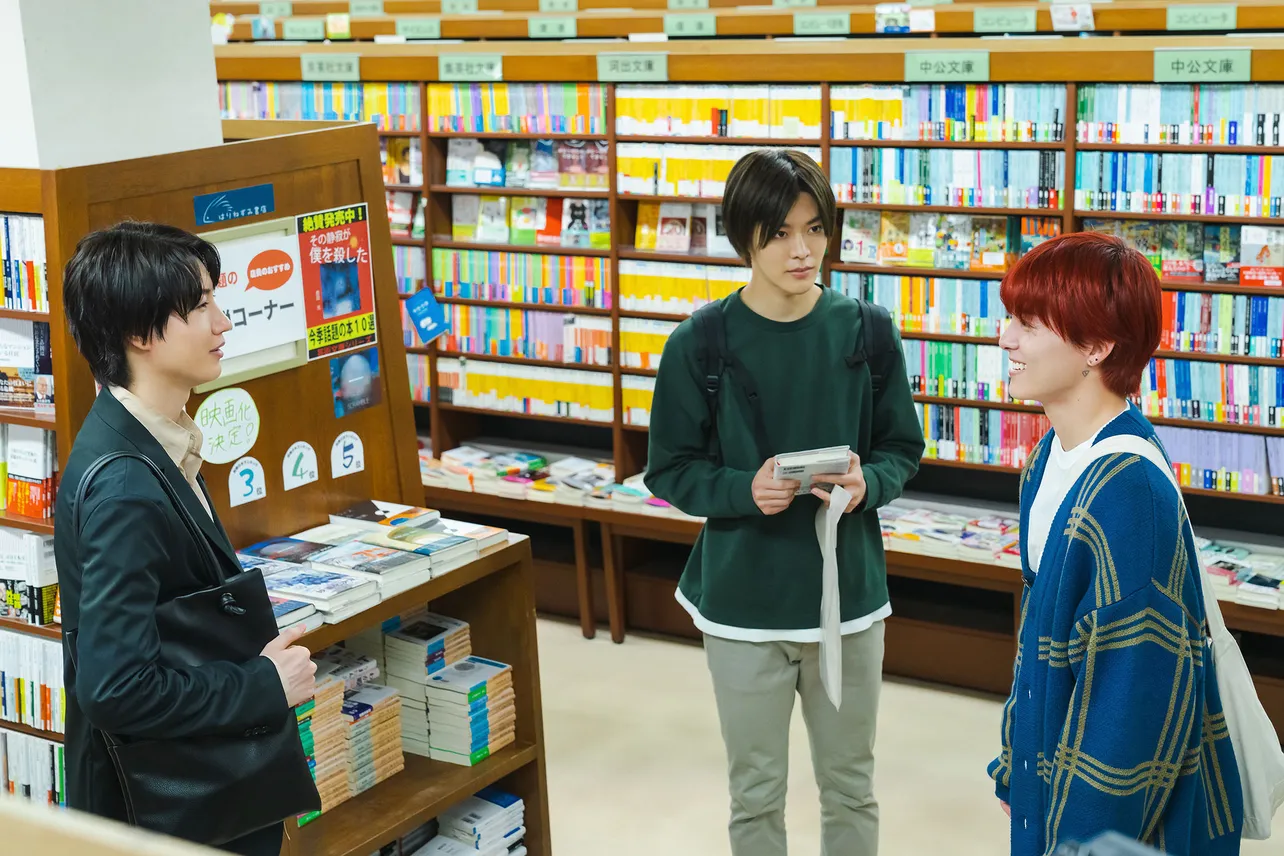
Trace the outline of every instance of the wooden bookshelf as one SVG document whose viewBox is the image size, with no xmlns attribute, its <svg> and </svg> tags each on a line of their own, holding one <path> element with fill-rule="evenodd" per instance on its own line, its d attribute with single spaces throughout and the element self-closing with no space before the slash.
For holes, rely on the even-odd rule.
<svg viewBox="0 0 1284 856">
<path fill-rule="evenodd" d="M 18 529 L 42 535 L 53 535 L 53 519 L 35 519 L 0 510 L 0 526 Z"/>
<path fill-rule="evenodd" d="M 45 731 L 19 723 L 7 721 L 0 721 L 0 729 L 6 730 L 59 743 L 64 742 L 64 735 L 54 732 Z"/>
<path fill-rule="evenodd" d="M 1064 153 L 1065 169 L 1060 208 L 1006 208 L 840 203 L 850 209 L 1055 218 L 1064 232 L 1081 229 L 1084 217 L 1220 222 L 1214 217 L 1076 211 L 1073 206 L 1075 153 L 1080 150 L 1207 151 L 1220 154 L 1274 153 L 1251 147 L 1127 147 L 1076 141 L 1078 86 L 1082 83 L 1153 83 L 1156 50 L 1171 47 L 1226 47 L 1226 39 L 1192 34 L 1091 39 L 854 38 L 838 41 L 727 39 L 712 41 L 672 39 L 664 44 L 670 84 L 777 83 L 818 85 L 824 117 L 835 85 L 902 83 L 906 51 L 988 50 L 992 82 L 1065 83 L 1064 142 L 882 141 L 830 139 L 809 140 L 657 137 L 616 134 L 614 86 L 606 83 L 606 134 L 517 134 L 426 130 L 420 135 L 425 162 L 426 236 L 396 241 L 426 250 L 451 249 L 601 257 L 611 263 L 612 308 L 590 311 L 551 305 L 443 298 L 443 303 L 610 316 L 615 323 L 615 363 L 619 364 L 619 320 L 681 321 L 685 314 L 628 310 L 619 305 L 618 272 L 621 260 L 739 267 L 736 258 L 638 250 L 633 239 L 640 203 L 720 203 L 720 199 L 620 193 L 615 186 L 615 144 L 642 141 L 720 145 L 792 145 L 819 149 L 826 170 L 836 147 L 1035 150 Z M 612 247 L 591 250 L 450 241 L 450 199 L 459 193 L 488 193 L 490 189 L 445 187 L 446 144 L 452 137 L 607 140 L 611 188 L 607 193 L 612 224 Z M 627 626 L 691 635 L 695 629 L 672 597 L 677 573 L 656 571 L 647 558 L 658 541 L 692 542 L 700 524 L 636 514 L 609 518 L 606 511 L 427 488 L 425 503 L 482 517 L 559 522 L 574 531 L 575 570 L 549 571 L 555 563 L 538 561 L 541 603 L 571 603 L 587 636 L 599 621 L 595 598 L 585 596 L 583 567 L 600 568 L 611 591 L 601 614 L 616 642 L 624 639 Z M 502 54 L 505 82 L 595 82 L 598 57 L 616 52 L 652 52 L 654 45 L 490 40 L 483 43 L 441 44 L 232 45 L 215 48 L 219 80 L 297 81 L 301 54 L 359 53 L 365 80 L 435 83 L 440 55 Z M 650 376 L 651 370 L 613 367 L 616 417 L 604 422 L 467 408 L 442 401 L 436 390 L 436 358 L 449 355 L 425 349 L 433 401 L 416 403 L 438 452 L 502 430 L 504 439 L 518 445 L 555 425 L 611 458 L 621 479 L 645 469 L 649 430 L 624 421 L 621 404 L 623 379 Z M 993 689 L 1001 672 L 1011 675 L 1012 627 L 1002 633 L 978 626 L 909 618 L 897 624 L 897 647 L 911 652 L 890 667 L 901 674 L 941 677 L 932 659 L 956 640 L 969 655 L 958 659 L 953 683 Z M 961 494 L 986 484 L 1015 496 L 1015 468 L 944 460 L 923 460 L 920 475 Z M 1002 280 L 1004 272 L 848 263 L 839 260 L 840 240 L 835 236 L 822 277 L 828 283 L 833 272 L 988 281 Z M 1269 514 L 1284 498 L 1189 489 L 1193 515 L 1209 508 L 1232 518 Z M 1284 82 L 1284 42 L 1252 36 L 1234 40 L 1234 46 L 1251 49 L 1254 82 Z M 1165 290 L 1284 297 L 1284 290 L 1172 279 L 1161 282 Z M 1155 424 L 1261 436 L 1277 436 L 1282 430 L 1156 417 Z M 943 560 L 932 572 L 941 584 L 977 587 L 977 576 L 956 560 Z M 1147 14 L 1163 16 L 1165 4 L 1151 0 L 1126 0 L 1093 9 L 1101 28 L 1109 15 L 1149 5 Z M 1278 367 L 1281 361 L 1262 358 L 1162 352 L 1163 357 Z M 919 396 L 921 402 L 1037 413 L 1038 407 Z M 994 345 L 995 338 L 913 332 L 903 338 Z M 718 22 L 757 15 L 791 18 L 793 10 L 755 10 L 733 14 L 714 1 Z M 951 16 L 963 14 L 971 27 L 973 6 L 936 7 L 938 34 Z M 487 3 L 519 4 L 526 0 L 482 0 L 483 11 L 521 13 L 519 6 L 487 7 Z M 579 527 L 585 524 L 601 526 L 601 540 L 587 544 Z M 1255 19 L 1248 6 L 1238 6 L 1240 27 Z M 410 13 L 386 0 L 387 18 Z M 581 37 L 586 13 L 598 0 L 581 0 Z M 423 125 L 433 128 L 424 91 Z M 642 17 L 651 0 L 631 4 Z M 926 583 L 903 568 L 889 571 Z M 1041 28 L 1049 17 L 1046 7 L 1037 13 Z M 1284 227 L 1284 217 L 1258 220 Z M 482 25 L 484 16 L 468 16 L 470 25 Z M 1284 724 L 1284 703 L 1272 714 Z M 443 37 L 451 32 L 449 16 L 443 19 Z M 853 32 L 862 23 L 854 11 Z"/>
<path fill-rule="evenodd" d="M 163 221 L 201 234 L 213 228 L 196 224 L 193 195 L 260 183 L 273 184 L 275 211 L 234 222 L 237 227 L 360 203 L 367 204 L 377 332 L 380 396 L 373 405 L 339 418 L 332 407 L 331 367 L 327 358 L 233 383 L 256 401 L 261 424 L 250 453 L 262 462 L 268 494 L 263 500 L 232 507 L 228 490 L 230 465 L 206 463 L 201 469 L 222 523 L 235 547 L 321 525 L 333 512 L 370 498 L 421 504 L 423 497 L 416 452 L 416 435 L 384 197 L 378 134 L 373 125 L 352 123 L 316 130 L 313 124 L 263 122 L 228 124 L 223 133 L 233 144 L 136 160 L 47 172 L 0 170 L 0 212 L 37 199 L 44 218 L 57 408 L 52 420 L 0 411 L 0 421 L 33 421 L 57 431 L 59 459 L 64 462 L 76 432 L 95 398 L 94 384 L 61 319 L 61 271 L 69 253 L 83 235 L 126 218 Z M 544 856 L 551 852 L 529 541 L 518 535 L 467 566 L 388 600 L 338 625 L 323 625 L 303 642 L 316 651 L 431 601 L 434 607 L 470 622 L 474 650 L 512 665 L 517 695 L 517 745 L 474 767 L 462 768 L 408 756 L 406 770 L 301 828 L 288 822 L 283 856 L 364 856 L 486 784 L 497 783 L 525 800 L 528 851 Z M 299 440 L 310 444 L 319 457 L 318 480 L 285 492 L 281 464 L 288 449 Z M 365 469 L 336 478 L 327 465 L 332 444 L 341 431 L 355 431 L 364 443 Z M 61 627 L 38 627 L 0 618 L 0 628 L 59 640 Z M 0 513 L 0 524 L 51 535 L 54 521 L 34 521 Z M 196 414 L 205 392 L 189 400 L 188 411 Z"/>
<path fill-rule="evenodd" d="M 35 636 L 61 642 L 61 626 L 56 624 L 43 626 L 34 625 L 19 619 L 0 617 L 0 629 L 22 633 L 28 635 Z"/>
<path fill-rule="evenodd" d="M 351 18 L 350 29 L 352 40 L 361 41 L 397 34 L 396 18 L 402 15 L 440 15 L 442 37 L 452 39 L 528 39 L 530 18 L 537 18 L 541 11 L 536 0 L 479 0 L 477 14 L 442 16 L 440 0 L 384 0 L 384 15 Z M 669 10 L 663 0 L 580 0 L 575 18 L 579 38 L 621 38 L 636 33 L 665 33 L 664 19 Z M 745 4 L 732 0 L 710 0 L 707 10 L 696 10 L 714 15 L 717 37 L 774 37 L 794 35 L 793 12 L 807 9 L 780 8 L 762 0 Z M 1127 0 L 1093 12 L 1097 33 L 1162 32 L 1167 26 L 1166 5 L 1178 5 L 1145 0 Z M 975 10 L 987 8 L 990 2 L 975 2 L 934 9 L 934 33 L 959 35 L 976 33 Z M 1242 30 L 1284 29 L 1284 13 L 1271 0 L 1248 0 L 1237 4 L 1237 26 Z M 874 6 L 833 0 L 816 0 L 818 10 L 843 10 L 849 14 L 849 33 L 855 35 L 872 35 L 877 32 Z M 313 16 L 350 11 L 346 0 L 296 0 L 292 7 L 294 16 Z M 258 15 L 258 4 L 241 0 L 215 0 L 209 4 L 212 15 L 221 12 L 242 17 Z M 248 21 L 237 21 L 230 37 L 234 41 L 253 41 L 253 28 Z M 1053 33 L 1052 17 L 1045 7 L 1036 11 L 1036 33 Z M 276 22 L 275 38 L 283 38 L 283 20 Z"/>
</svg>

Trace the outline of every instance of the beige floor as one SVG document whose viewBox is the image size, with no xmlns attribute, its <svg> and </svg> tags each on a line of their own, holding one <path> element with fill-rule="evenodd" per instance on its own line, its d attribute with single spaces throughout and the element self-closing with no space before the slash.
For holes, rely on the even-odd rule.
<svg viewBox="0 0 1284 856">
<path fill-rule="evenodd" d="M 725 834 L 726 796 L 723 752 L 702 647 L 632 635 L 621 645 L 613 645 L 604 631 L 590 642 L 572 624 L 540 620 L 539 639 L 554 855 L 563 856 L 724 856 L 730 853 Z M 1000 700 L 900 681 L 886 682 L 880 712 L 877 786 L 883 819 L 881 849 L 883 856 L 1001 856 L 1007 852 L 1007 828 L 984 769 L 996 750 Z M 787 819 L 792 854 L 819 854 L 819 814 L 802 717 L 794 717 Z M 1245 843 L 1242 856 L 1281 856 L 1284 846 L 1278 841 Z"/>
</svg>

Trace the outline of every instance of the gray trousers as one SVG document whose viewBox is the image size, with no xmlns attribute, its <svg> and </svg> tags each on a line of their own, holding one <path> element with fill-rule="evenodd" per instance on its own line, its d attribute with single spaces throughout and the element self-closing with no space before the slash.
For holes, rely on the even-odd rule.
<svg viewBox="0 0 1284 856">
<path fill-rule="evenodd" d="M 835 710 L 825 693 L 819 674 L 819 647 L 818 643 L 742 642 L 705 635 L 704 639 L 728 761 L 731 801 L 730 837 L 733 856 L 785 856 L 787 849 L 784 814 L 788 771 L 789 731 L 796 693 L 800 698 L 821 800 L 822 856 L 876 856 L 878 847 L 878 806 L 873 794 L 874 746 L 883 657 L 885 624 L 881 620 L 865 631 L 843 637 L 843 681 L 841 710 Z"/>
</svg>

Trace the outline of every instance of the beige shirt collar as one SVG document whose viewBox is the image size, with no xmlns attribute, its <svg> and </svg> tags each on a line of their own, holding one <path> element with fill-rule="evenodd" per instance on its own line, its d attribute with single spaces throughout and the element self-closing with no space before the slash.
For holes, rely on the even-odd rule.
<svg viewBox="0 0 1284 856">
<path fill-rule="evenodd" d="M 125 408 L 154 437 L 191 485 L 195 486 L 198 473 L 203 462 L 200 453 L 203 443 L 203 436 L 198 427 L 184 409 L 177 422 L 157 412 L 126 389 L 113 385 L 109 391 Z"/>
</svg>

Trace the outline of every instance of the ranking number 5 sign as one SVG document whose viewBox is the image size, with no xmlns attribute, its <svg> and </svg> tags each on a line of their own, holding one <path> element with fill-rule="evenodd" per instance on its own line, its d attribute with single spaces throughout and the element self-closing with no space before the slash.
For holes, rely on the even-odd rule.
<svg viewBox="0 0 1284 856">
<path fill-rule="evenodd" d="M 364 470 L 364 447 L 361 439 L 355 432 L 345 431 L 337 436 L 332 446 L 331 457 L 332 480 L 360 472 Z"/>
</svg>

